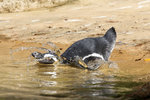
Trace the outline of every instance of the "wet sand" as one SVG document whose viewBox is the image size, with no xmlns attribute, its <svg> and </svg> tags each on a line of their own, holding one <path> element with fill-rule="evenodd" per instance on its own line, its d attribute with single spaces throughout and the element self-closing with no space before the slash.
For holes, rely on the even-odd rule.
<svg viewBox="0 0 150 100">
<path fill-rule="evenodd" d="M 60 7 L 52 9 L 44 9 L 33 11 L 28 12 L 12 13 L 8 13 L 0 14 L 0 54 L 2 55 L 0 58 L 1 63 L 5 63 L 4 61 L 9 60 L 5 56 L 9 56 L 9 50 L 21 47 L 34 47 L 43 46 L 42 44 L 49 42 L 49 41 L 55 43 L 58 47 L 62 49 L 62 52 L 74 42 L 81 39 L 88 37 L 94 37 L 103 36 L 108 29 L 112 26 L 116 28 L 117 34 L 117 41 L 116 46 L 111 56 L 110 60 L 118 64 L 119 69 L 119 73 L 116 74 L 120 77 L 131 77 L 133 82 L 148 82 L 150 79 L 150 61 L 147 59 L 150 59 L 150 0 L 129 0 L 125 1 L 119 0 L 108 0 L 104 1 L 94 0 L 83 0 L 78 2 Z M 29 52 L 27 53 L 17 53 L 18 57 L 26 57 L 31 53 Z M 105 72 L 105 68 L 104 68 L 98 70 L 101 70 Z M 107 69 L 106 73 L 109 71 Z"/>
</svg>

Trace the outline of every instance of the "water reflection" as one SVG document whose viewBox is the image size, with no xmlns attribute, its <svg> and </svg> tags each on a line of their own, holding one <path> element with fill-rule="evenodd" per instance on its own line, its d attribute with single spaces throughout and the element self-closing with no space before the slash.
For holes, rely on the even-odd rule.
<svg viewBox="0 0 150 100">
<path fill-rule="evenodd" d="M 78 96 L 78 98 L 82 98 L 83 97 L 87 98 L 92 97 L 99 98 L 103 97 L 107 98 L 112 95 L 115 94 L 114 83 L 110 83 L 114 80 L 112 76 L 105 76 L 100 70 L 94 71 L 89 71 L 72 67 L 70 66 L 56 66 L 58 67 L 50 66 L 48 68 L 48 65 L 44 66 L 45 65 L 39 65 L 35 68 L 37 68 L 35 77 L 33 76 L 34 81 L 33 79 L 32 81 L 37 82 L 37 75 L 38 77 L 39 87 L 36 88 L 39 88 L 40 86 L 40 92 L 39 94 L 43 96 L 63 97 L 68 98 Z"/>
</svg>

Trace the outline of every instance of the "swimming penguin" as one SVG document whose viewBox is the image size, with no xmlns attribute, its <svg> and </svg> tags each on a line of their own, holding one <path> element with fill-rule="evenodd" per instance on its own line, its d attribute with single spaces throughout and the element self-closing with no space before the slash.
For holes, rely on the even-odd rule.
<svg viewBox="0 0 150 100">
<path fill-rule="evenodd" d="M 49 53 L 43 54 L 42 56 L 44 59 L 44 56 L 48 54 L 53 55 L 52 57 L 51 55 L 51 60 L 54 60 L 48 62 L 53 63 L 57 60 L 59 60 L 64 64 L 72 64 L 79 67 L 89 69 L 96 69 L 100 67 L 104 62 L 109 60 L 110 55 L 114 48 L 116 41 L 116 32 L 114 27 L 113 27 L 109 29 L 103 37 L 87 38 L 80 40 L 74 43 L 61 55 L 60 54 L 60 59 L 56 59 L 58 58 L 57 55 L 56 55 Z M 32 56 L 36 58 L 37 59 L 35 56 L 36 54 L 32 53 Z M 43 58 L 43 62 L 41 58 L 41 61 L 43 64 L 44 60 Z M 38 53 L 40 54 L 38 56 L 42 54 Z M 46 60 L 45 60 L 46 62 L 48 61 Z"/>
<path fill-rule="evenodd" d="M 54 53 L 50 51 L 46 53 L 34 52 L 33 51 L 32 56 L 36 59 L 37 59 L 38 62 L 44 64 L 52 64 L 57 61 L 58 61 L 58 56 Z"/>
</svg>

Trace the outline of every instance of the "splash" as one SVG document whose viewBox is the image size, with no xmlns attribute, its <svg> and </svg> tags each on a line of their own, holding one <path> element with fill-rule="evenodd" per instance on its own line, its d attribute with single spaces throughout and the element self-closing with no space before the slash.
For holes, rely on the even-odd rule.
<svg viewBox="0 0 150 100">
<path fill-rule="evenodd" d="M 31 50 L 35 49 L 47 51 L 47 52 L 51 50 L 49 49 L 48 49 L 41 47 L 20 47 L 16 49 L 11 49 L 10 52 L 11 55 L 16 52 L 27 50 Z"/>
<path fill-rule="evenodd" d="M 34 63 L 34 64 L 40 61 L 37 59 L 33 59 L 32 55 L 30 54 L 34 52 L 34 51 L 38 51 L 48 53 L 56 54 L 60 56 L 61 52 L 59 48 L 60 47 L 57 47 L 54 43 L 50 42 L 46 42 L 48 43 L 42 43 L 42 46 L 40 47 L 20 47 L 15 49 L 11 49 L 10 52 L 10 57 L 13 62 L 15 62 L 15 64 L 21 64 L 19 63 L 26 64 L 27 64 L 28 67 L 29 65 Z M 57 66 L 59 62 L 55 63 L 52 65 Z M 44 48 L 46 47 L 49 46 L 51 49 Z"/>
</svg>

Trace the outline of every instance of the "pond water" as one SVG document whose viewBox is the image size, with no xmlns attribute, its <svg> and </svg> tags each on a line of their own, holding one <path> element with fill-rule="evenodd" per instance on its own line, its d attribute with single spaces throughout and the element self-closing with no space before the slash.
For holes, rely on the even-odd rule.
<svg viewBox="0 0 150 100">
<path fill-rule="evenodd" d="M 32 59 L 30 55 L 32 51 L 19 51 L 17 52 L 12 55 L 10 53 L 10 44 L 8 43 L 1 43 L 1 47 L 0 52 L 1 55 L 0 60 L 0 84 L 0 99 L 18 99 L 18 100 L 22 99 L 26 99 L 31 100 L 35 99 L 39 100 L 44 99 L 96 99 L 106 100 L 113 99 L 121 95 L 124 95 L 124 93 L 129 91 L 135 86 L 139 84 L 135 82 L 131 81 L 131 78 L 123 76 L 122 77 L 118 76 L 119 69 L 108 68 L 108 66 L 102 66 L 104 67 L 94 71 L 92 71 L 84 70 L 76 67 L 61 65 L 56 66 L 50 65 L 39 64 Z"/>
<path fill-rule="evenodd" d="M 10 61 L 9 64 L 2 64 L 1 69 L 0 75 L 1 79 L 0 81 L 1 85 L 0 84 L 1 93 L 1 97 L 8 98 L 21 98 L 25 99 L 26 98 L 36 98 L 40 96 L 39 100 L 40 99 L 43 98 L 57 98 L 57 99 L 61 98 L 68 99 L 72 98 L 70 99 L 95 98 L 105 98 L 107 99 L 114 94 L 115 94 L 115 89 L 114 84 L 115 86 L 114 80 L 115 80 L 113 76 L 104 76 L 100 71 L 100 70 L 92 72 L 93 71 L 86 71 L 81 69 L 75 68 L 73 68 L 69 66 L 59 66 L 55 67 L 50 65 L 38 65 L 38 64 L 27 66 L 27 63 L 14 64 Z"/>
</svg>

